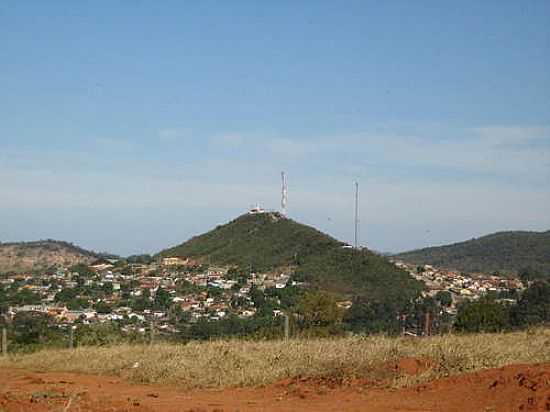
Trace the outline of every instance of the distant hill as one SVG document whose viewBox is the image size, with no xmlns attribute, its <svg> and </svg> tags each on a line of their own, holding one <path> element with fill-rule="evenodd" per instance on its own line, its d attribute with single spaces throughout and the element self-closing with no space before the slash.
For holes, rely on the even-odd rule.
<svg viewBox="0 0 550 412">
<path fill-rule="evenodd" d="M 390 297 L 398 299 L 407 299 L 417 294 L 423 286 L 383 257 L 367 250 L 355 251 L 339 241 L 311 227 L 298 223 L 275 212 L 257 214 L 245 214 L 232 221 L 175 247 L 160 252 L 160 256 L 178 256 L 194 258 L 206 263 L 238 267 L 242 269 L 262 272 L 282 270 L 290 270 L 299 278 L 323 289 L 349 295 L 359 294 L 379 299 Z"/>
<path fill-rule="evenodd" d="M 28 271 L 47 268 L 56 265 L 71 266 L 78 263 L 89 263 L 98 258 L 98 254 L 84 249 L 67 242 L 52 240 L 39 240 L 41 241 L 6 243 L 0 243 L 0 272 L 6 272 L 13 271 L 17 272 Z"/>
<path fill-rule="evenodd" d="M 550 276 L 550 232 L 507 231 L 501 232 L 462 242 L 444 246 L 419 249 L 395 255 L 395 257 L 407 262 L 418 264 L 430 264 L 446 268 L 460 270 L 466 272 L 483 272 L 487 273 L 496 272 L 512 274 L 516 274 L 526 268 L 530 268 L 546 274 Z"/>
</svg>

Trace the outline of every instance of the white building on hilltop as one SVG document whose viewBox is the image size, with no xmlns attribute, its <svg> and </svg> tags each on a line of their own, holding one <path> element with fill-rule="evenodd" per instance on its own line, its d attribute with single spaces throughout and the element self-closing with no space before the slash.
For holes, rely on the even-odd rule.
<svg viewBox="0 0 550 412">
<path fill-rule="evenodd" d="M 249 210 L 249 214 L 260 214 L 265 213 L 265 210 L 260 207 L 259 203 L 257 203 L 256 206 L 252 206 Z"/>
</svg>

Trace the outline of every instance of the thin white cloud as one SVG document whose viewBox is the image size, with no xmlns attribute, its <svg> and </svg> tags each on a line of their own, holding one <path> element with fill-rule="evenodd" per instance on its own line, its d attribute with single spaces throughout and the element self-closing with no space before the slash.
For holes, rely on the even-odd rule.
<svg viewBox="0 0 550 412">
<path fill-rule="evenodd" d="M 105 161 L 96 153 L 89 154 L 58 151 L 49 153 L 56 161 L 51 163 L 40 153 L 19 151 L 13 156 L 2 153 L 0 160 L 0 209 L 32 212 L 36 210 L 63 211 L 85 209 L 116 215 L 149 208 L 157 211 L 158 221 L 166 223 L 176 215 L 181 219 L 194 219 L 187 214 L 202 210 L 225 219 L 245 211 L 248 206 L 258 201 L 265 207 L 277 208 L 279 203 L 279 172 L 286 169 L 290 176 L 289 207 L 292 216 L 329 232 L 340 239 L 349 240 L 353 196 L 352 183 L 357 176 L 361 183 L 361 219 L 367 244 L 378 249 L 397 250 L 422 245 L 423 234 L 415 231 L 447 229 L 430 238 L 430 242 L 458 240 L 464 235 L 511 228 L 550 228 L 550 192 L 537 182 L 547 182 L 549 175 L 550 148 L 544 144 L 548 139 L 548 127 L 520 127 L 508 128 L 492 127 L 464 129 L 464 139 L 436 139 L 431 136 L 362 134 L 314 139 L 277 138 L 234 134 L 221 135 L 209 141 L 208 145 L 224 144 L 246 155 L 234 157 L 226 151 L 212 151 L 187 163 L 166 162 L 155 156 L 136 159 L 131 157 L 119 159 L 109 168 L 116 158 Z M 378 171 L 383 168 L 402 172 L 389 177 Z M 79 231 L 98 223 L 88 222 L 83 217 Z M 465 179 L 453 178 L 456 171 L 468 172 Z M 440 171 L 452 171 L 447 177 Z M 533 139 L 542 145 L 532 146 Z"/>
<path fill-rule="evenodd" d="M 350 136 L 338 136 L 311 140 L 277 139 L 262 142 L 273 155 L 285 155 L 295 157 L 302 157 L 341 154 L 348 154 L 350 158 L 359 158 L 366 162 L 383 163 L 397 167 L 431 167 L 484 175 L 499 175 L 503 177 L 539 176 L 550 172 L 550 127 L 513 127 L 493 126 L 463 130 L 464 139 L 441 139 L 434 136 L 361 134 Z M 531 145 L 534 140 L 549 143 L 546 145 Z"/>
<path fill-rule="evenodd" d="M 247 140 L 245 136 L 238 134 L 234 134 L 228 133 L 230 134 L 224 134 L 215 136 L 210 139 L 210 143 L 215 145 L 216 144 L 220 144 L 224 146 L 234 147 L 238 147 L 246 144 Z"/>
<path fill-rule="evenodd" d="M 193 137 L 193 133 L 192 129 L 188 128 L 163 128 L 158 131 L 158 137 L 160 141 L 167 142 L 174 142 L 181 141 L 189 139 Z"/>
<path fill-rule="evenodd" d="M 546 126 L 486 126 L 471 129 L 480 136 L 484 140 L 498 146 L 499 145 L 511 143 L 526 143 L 540 139 L 550 139 L 550 127 Z"/>
</svg>

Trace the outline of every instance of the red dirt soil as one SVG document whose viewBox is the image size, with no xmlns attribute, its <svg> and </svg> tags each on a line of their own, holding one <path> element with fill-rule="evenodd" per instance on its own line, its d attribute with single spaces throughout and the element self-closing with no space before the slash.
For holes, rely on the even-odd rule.
<svg viewBox="0 0 550 412">
<path fill-rule="evenodd" d="M 487 412 L 502 411 L 550 411 L 550 364 L 533 365 L 515 365 L 437 380 L 420 386 L 396 390 L 373 387 L 362 381 L 352 381 L 345 385 L 338 385 L 323 380 L 297 379 L 282 382 L 263 388 L 234 388 L 222 390 L 183 390 L 174 386 L 130 384 L 118 378 L 80 374 L 31 372 L 19 369 L 0 369 L 0 412 L 85 411 L 118 411 L 139 412 L 162 411 L 172 412 L 301 411 L 319 412 L 334 411 L 479 411 Z M 403 373 L 415 373 L 423 369 L 425 362 L 405 359 L 399 366 Z"/>
</svg>

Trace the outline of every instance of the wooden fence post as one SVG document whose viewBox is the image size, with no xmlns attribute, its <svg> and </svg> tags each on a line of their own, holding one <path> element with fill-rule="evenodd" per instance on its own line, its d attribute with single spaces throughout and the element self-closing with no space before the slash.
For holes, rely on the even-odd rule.
<svg viewBox="0 0 550 412">
<path fill-rule="evenodd" d="M 71 325 L 70 327 L 69 334 L 69 348 L 72 349 L 73 349 L 74 345 L 74 329 L 75 327 Z"/>
<path fill-rule="evenodd" d="M 290 336 L 289 329 L 289 316 L 286 314 L 284 314 L 284 339 L 287 340 L 289 339 L 289 334 Z"/>
<path fill-rule="evenodd" d="M 432 323 L 432 317 L 430 312 L 428 310 L 425 314 L 424 327 L 424 336 L 429 336 L 431 335 Z"/>
</svg>

